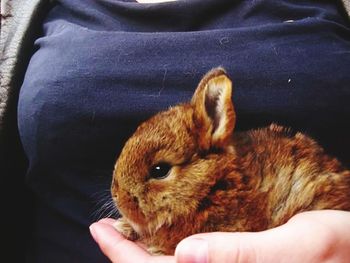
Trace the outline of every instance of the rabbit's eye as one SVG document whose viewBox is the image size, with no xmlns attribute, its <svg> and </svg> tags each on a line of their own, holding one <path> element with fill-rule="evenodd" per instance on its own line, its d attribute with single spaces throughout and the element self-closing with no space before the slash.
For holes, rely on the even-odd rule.
<svg viewBox="0 0 350 263">
<path fill-rule="evenodd" d="M 171 168 L 170 164 L 166 163 L 162 162 L 164 163 L 159 163 L 153 166 L 150 171 L 150 178 L 158 179 L 162 179 L 167 177 Z"/>
</svg>

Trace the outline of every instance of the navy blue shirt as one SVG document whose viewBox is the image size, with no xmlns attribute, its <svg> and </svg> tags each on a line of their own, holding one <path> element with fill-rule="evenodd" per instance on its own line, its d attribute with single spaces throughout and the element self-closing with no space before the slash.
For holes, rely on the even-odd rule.
<svg viewBox="0 0 350 263">
<path fill-rule="evenodd" d="M 18 116 L 20 136 L 29 162 L 27 177 L 28 184 L 35 194 L 37 203 L 36 218 L 28 256 L 29 262 L 108 262 L 90 236 L 88 225 L 111 212 L 102 205 L 110 200 L 109 189 L 114 163 L 124 143 L 139 123 L 158 111 L 180 102 L 190 100 L 200 77 L 213 67 L 223 66 L 232 78 L 234 86 L 233 99 L 237 113 L 237 129 L 247 129 L 275 122 L 308 133 L 346 164 L 350 165 L 350 128 L 348 124 L 350 115 L 350 31 L 349 24 L 337 1 L 306 1 L 270 0 L 248 1 L 216 0 L 187 0 L 157 4 L 140 4 L 133 1 L 101 0 L 58 0 L 53 6 L 43 24 L 43 35 L 34 42 L 37 48 L 31 59 L 20 94 Z"/>
</svg>

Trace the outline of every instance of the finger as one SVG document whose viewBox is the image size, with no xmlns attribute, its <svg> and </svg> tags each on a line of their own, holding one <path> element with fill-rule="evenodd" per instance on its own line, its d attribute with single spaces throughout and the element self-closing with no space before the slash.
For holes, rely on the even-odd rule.
<svg viewBox="0 0 350 263">
<path fill-rule="evenodd" d="M 108 218 L 104 218 L 99 221 L 99 222 L 108 224 L 112 226 L 113 228 L 114 226 L 115 225 L 117 221 L 116 219 Z M 147 249 L 146 245 L 140 242 L 136 241 L 134 242 L 140 247 L 146 251 Z"/>
<path fill-rule="evenodd" d="M 207 262 L 213 263 L 220 262 L 289 262 L 320 262 L 334 257 L 335 251 L 340 242 L 334 239 L 334 232 L 325 222 L 333 221 L 327 217 L 329 216 L 324 212 L 325 220 L 314 220 L 314 217 L 320 217 L 319 215 L 311 214 L 301 215 L 294 218 L 284 225 L 270 230 L 254 233 L 210 233 L 194 235 L 180 242 L 175 252 L 175 256 L 178 263 Z M 331 218 L 335 217 L 332 214 Z M 346 217 L 343 220 L 350 218 Z"/>
<path fill-rule="evenodd" d="M 93 237 L 98 244 L 103 253 L 113 262 L 123 263 L 132 262 L 162 262 L 166 263 L 175 262 L 173 257 L 166 256 L 158 257 L 152 257 L 150 254 L 133 242 L 126 239 L 118 232 L 114 229 L 112 225 L 114 222 L 111 220 L 106 220 L 104 219 L 96 223 L 94 223 L 90 226 L 90 230 Z"/>
<path fill-rule="evenodd" d="M 90 230 L 93 237 L 98 244 L 103 253 L 113 262 L 128 262 L 123 258 L 129 254 L 136 259 L 147 257 L 149 255 L 143 250 L 135 245 L 130 241 L 124 238 L 123 235 L 116 231 L 111 224 L 108 223 L 104 220 L 93 224 L 90 226 Z"/>
</svg>

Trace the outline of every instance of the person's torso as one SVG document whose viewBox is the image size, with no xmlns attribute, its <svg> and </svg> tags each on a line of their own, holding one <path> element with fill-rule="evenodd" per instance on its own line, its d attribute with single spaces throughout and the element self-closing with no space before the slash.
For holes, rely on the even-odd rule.
<svg viewBox="0 0 350 263">
<path fill-rule="evenodd" d="M 101 204 L 101 195 L 108 196 L 109 186 L 115 161 L 124 143 L 139 123 L 158 111 L 180 102 L 189 100 L 201 76 L 210 69 L 217 66 L 223 66 L 231 77 L 234 85 L 233 99 L 237 113 L 237 129 L 245 129 L 266 125 L 274 122 L 304 131 L 315 137 L 328 149 L 349 164 L 350 130 L 345 120 L 349 118 L 350 80 L 350 34 L 347 22 L 339 14 L 336 4 L 331 1 L 247 1 L 203 0 L 181 1 L 156 4 L 140 4 L 132 1 L 90 0 L 61 0 L 53 7 L 44 23 L 44 33 L 36 42 L 37 51 L 32 56 L 20 94 L 18 113 L 20 135 L 29 163 L 27 178 L 29 184 L 48 209 L 58 217 L 50 222 L 41 222 L 37 237 L 38 243 L 49 238 L 51 243 L 45 244 L 56 260 L 91 259 L 95 257 L 98 249 L 90 238 L 87 226 L 94 220 Z M 66 251 L 68 256 L 54 256 L 60 251 Z M 65 232 L 64 224 L 70 224 L 70 231 Z M 68 246 L 59 246 L 64 239 Z"/>
</svg>

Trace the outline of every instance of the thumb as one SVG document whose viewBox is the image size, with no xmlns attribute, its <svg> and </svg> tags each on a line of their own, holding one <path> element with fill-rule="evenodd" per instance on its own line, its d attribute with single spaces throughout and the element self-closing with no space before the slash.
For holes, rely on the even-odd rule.
<svg viewBox="0 0 350 263">
<path fill-rule="evenodd" d="M 332 255 L 330 248 L 334 247 L 334 236 L 325 223 L 318 219 L 320 216 L 316 213 L 305 214 L 297 216 L 283 225 L 266 231 L 251 233 L 247 232 L 225 233 L 219 232 L 199 234 L 191 236 L 181 241 L 178 245 L 176 249 L 175 255 L 177 263 L 209 263 L 233 262 L 237 263 L 262 262 L 321 262 Z"/>
<path fill-rule="evenodd" d="M 208 233 L 195 235 L 185 239 L 180 242 L 177 247 L 175 253 L 176 263 L 199 263 L 234 262 L 238 263 L 243 262 L 256 262 L 256 243 L 252 244 L 250 240 L 254 240 L 253 233 L 226 233 L 217 232 L 213 233 Z"/>
</svg>

